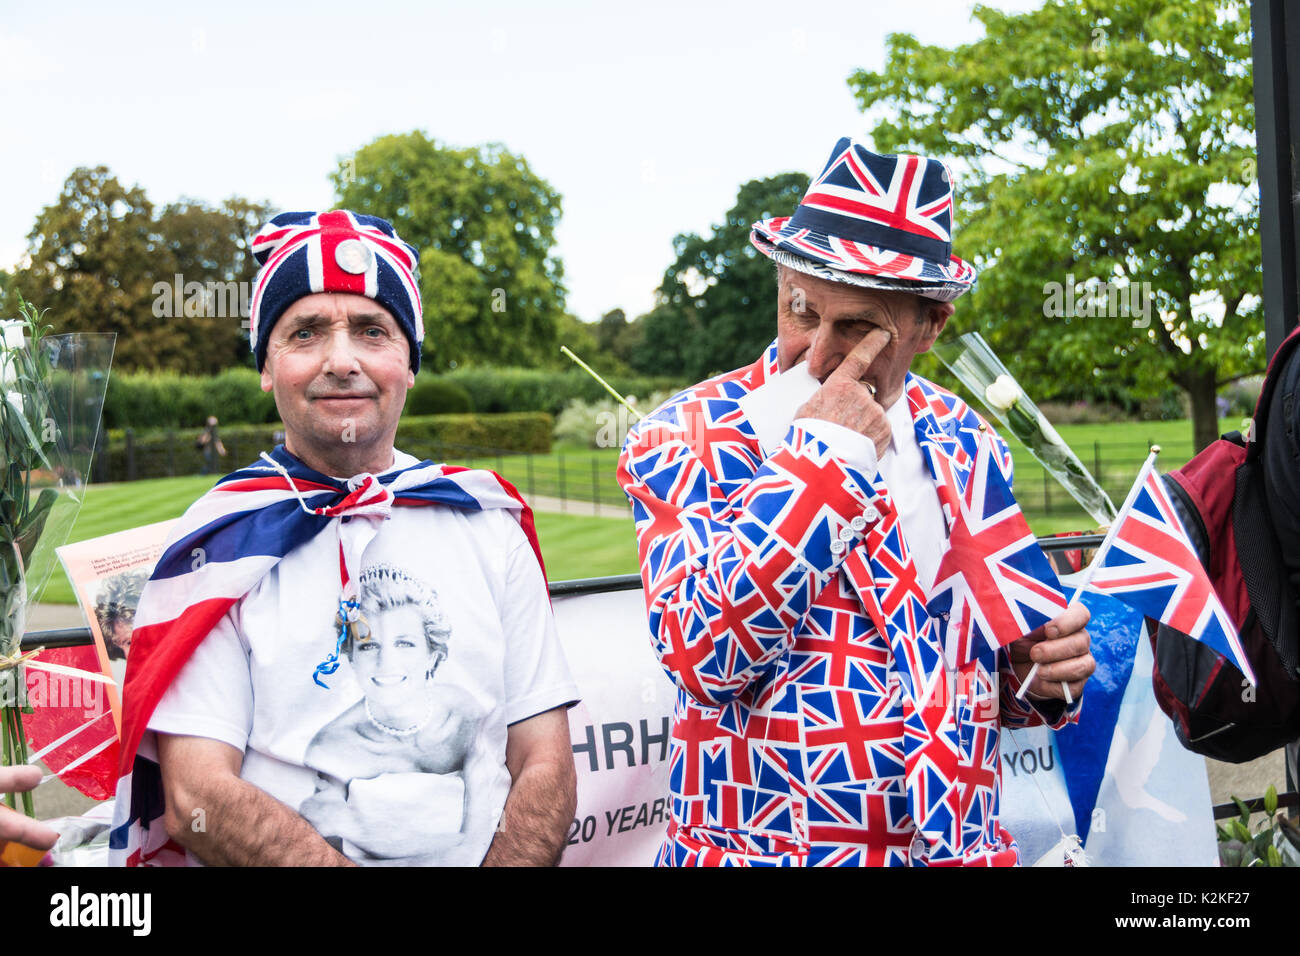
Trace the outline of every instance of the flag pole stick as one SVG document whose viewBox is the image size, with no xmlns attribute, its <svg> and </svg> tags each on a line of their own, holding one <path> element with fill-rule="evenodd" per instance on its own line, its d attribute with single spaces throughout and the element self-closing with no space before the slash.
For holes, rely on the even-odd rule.
<svg viewBox="0 0 1300 956">
<path fill-rule="evenodd" d="M 619 403 L 640 419 L 645 417 L 597 373 L 566 346 L 561 345 L 560 351 L 589 374 Z"/>
<path fill-rule="evenodd" d="M 1103 541 L 1094 554 L 1093 558 L 1076 587 L 1075 592 L 1067 606 L 1067 610 L 1079 603 L 1082 595 L 1090 584 L 1112 543 L 1121 524 L 1129 514 L 1139 494 L 1147 475 L 1152 468 L 1161 449 L 1159 445 L 1151 445 L 1148 457 L 1140 469 L 1136 479 L 1116 517 L 1113 521 Z M 1039 663 L 1034 663 L 1015 696 L 1021 699 L 1036 675 L 1039 667 Z M 1073 704 L 1072 696 L 1064 680 L 1062 686 L 1064 690 L 1067 704 Z"/>
</svg>

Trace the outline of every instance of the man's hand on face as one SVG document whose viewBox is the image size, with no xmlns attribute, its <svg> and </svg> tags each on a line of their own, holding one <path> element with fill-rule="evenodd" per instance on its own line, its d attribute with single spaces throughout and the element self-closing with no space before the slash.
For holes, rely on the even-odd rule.
<svg viewBox="0 0 1300 956">
<path fill-rule="evenodd" d="M 877 327 L 866 334 L 797 413 L 796 418 L 810 417 L 838 424 L 863 434 L 874 442 L 878 456 L 883 456 L 891 441 L 892 433 L 884 410 L 876 400 L 873 392 L 863 379 L 876 357 L 891 341 L 892 335 L 888 330 Z"/>
<path fill-rule="evenodd" d="M 1008 645 L 1009 658 L 1018 679 L 1023 683 L 1034 663 L 1040 666 L 1027 692 L 1032 697 L 1064 699 L 1063 681 L 1068 684 L 1072 698 L 1078 700 L 1088 678 L 1095 671 L 1095 662 L 1090 653 L 1090 637 L 1085 628 L 1090 619 L 1090 612 L 1081 604 L 1076 604 L 1038 630 Z"/>
</svg>

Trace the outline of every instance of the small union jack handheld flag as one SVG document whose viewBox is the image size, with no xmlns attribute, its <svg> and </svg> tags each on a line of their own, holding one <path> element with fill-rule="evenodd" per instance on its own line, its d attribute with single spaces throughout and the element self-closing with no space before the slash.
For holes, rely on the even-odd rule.
<svg viewBox="0 0 1300 956">
<path fill-rule="evenodd" d="M 1114 524 L 1104 540 L 1081 588 L 1091 585 L 1094 590 L 1116 597 L 1150 617 L 1154 618 L 1203 643 L 1227 659 L 1252 683 L 1257 681 L 1244 652 L 1235 625 L 1221 603 L 1153 466 L 1160 446 L 1153 446 Z"/>
<path fill-rule="evenodd" d="M 938 620 L 947 664 L 954 669 L 972 658 L 981 639 L 995 650 L 1016 641 L 1065 611 L 1067 602 L 1051 564 L 1037 543 L 996 462 L 989 437 L 981 433 L 971 473 L 950 529 L 949 546 L 941 560 L 927 610 Z"/>
</svg>

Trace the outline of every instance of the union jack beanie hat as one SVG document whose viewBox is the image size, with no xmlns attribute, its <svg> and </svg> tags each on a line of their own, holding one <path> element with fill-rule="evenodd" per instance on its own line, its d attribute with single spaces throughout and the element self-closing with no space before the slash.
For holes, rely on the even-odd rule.
<svg viewBox="0 0 1300 956">
<path fill-rule="evenodd" d="M 263 368 L 270 331 L 282 314 L 298 299 L 321 292 L 353 293 L 373 299 L 392 314 L 409 341 L 411 370 L 418 371 L 424 330 L 421 299 L 417 281 L 418 251 L 398 237 L 392 225 L 382 218 L 341 210 L 326 212 L 290 212 L 277 215 L 254 236 L 252 251 L 261 268 L 255 280 L 251 304 L 250 340 L 259 372 Z"/>
<path fill-rule="evenodd" d="M 764 255 L 795 270 L 837 282 L 909 292 L 938 301 L 952 301 L 975 286 L 976 269 L 951 253 L 953 191 L 951 174 L 942 162 L 915 155 L 879 155 L 847 137 L 839 139 L 822 172 L 811 184 L 793 216 L 768 219 L 752 224 L 751 242 Z"/>
</svg>

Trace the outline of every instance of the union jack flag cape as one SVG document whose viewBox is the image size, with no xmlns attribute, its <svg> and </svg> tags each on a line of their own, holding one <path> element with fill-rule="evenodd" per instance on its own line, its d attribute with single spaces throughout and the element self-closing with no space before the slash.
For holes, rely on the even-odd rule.
<svg viewBox="0 0 1300 956">
<path fill-rule="evenodd" d="M 279 445 L 266 459 L 226 476 L 179 519 L 144 591 L 137 610 L 123 695 L 122 743 L 114 822 L 110 837 L 110 861 L 116 865 L 184 865 L 185 850 L 168 838 L 162 822 L 165 809 L 160 773 L 147 724 L 163 695 L 189 658 L 222 617 L 289 553 L 332 526 L 339 529 L 341 588 L 356 580 L 344 539 L 348 529 L 372 522 L 340 523 L 340 517 L 368 517 L 382 522 L 392 506 L 444 506 L 473 511 L 504 507 L 518 520 L 541 565 L 542 561 L 531 511 L 511 484 L 492 472 L 423 462 L 378 476 L 363 475 L 344 482 L 311 470 Z"/>
<path fill-rule="evenodd" d="M 991 439 L 979 440 L 969 479 L 961 496 L 955 496 L 957 505 L 947 549 L 941 560 L 927 610 L 938 620 L 943 636 L 945 657 L 951 667 L 959 666 L 973 657 L 973 644 L 982 640 L 993 650 L 1006 646 L 1064 612 L 1068 603 L 1050 563 L 1030 529 L 994 459 Z"/>
<path fill-rule="evenodd" d="M 1148 458 L 1096 559 L 1097 567 L 1091 580 L 1092 589 L 1114 596 L 1145 614 L 1203 643 L 1230 661 L 1254 684 L 1255 676 L 1243 649 L 1235 625 L 1220 602 L 1154 467 L 1154 455 Z"/>
</svg>

